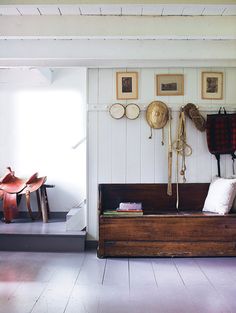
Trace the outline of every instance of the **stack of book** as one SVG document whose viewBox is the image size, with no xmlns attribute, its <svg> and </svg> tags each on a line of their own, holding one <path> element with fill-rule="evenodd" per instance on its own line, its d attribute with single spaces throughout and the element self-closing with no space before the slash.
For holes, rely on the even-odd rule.
<svg viewBox="0 0 236 313">
<path fill-rule="evenodd" d="M 132 203 L 128 202 L 130 203 L 120 203 L 118 208 L 115 210 L 107 210 L 103 212 L 103 215 L 110 217 L 119 216 L 126 217 L 141 216 L 143 215 L 142 204 L 143 203 Z"/>
</svg>

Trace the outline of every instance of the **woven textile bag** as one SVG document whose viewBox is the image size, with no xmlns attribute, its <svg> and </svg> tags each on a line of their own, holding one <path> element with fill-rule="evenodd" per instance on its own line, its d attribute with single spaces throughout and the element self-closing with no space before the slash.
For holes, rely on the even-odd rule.
<svg viewBox="0 0 236 313">
<path fill-rule="evenodd" d="M 218 168 L 218 175 L 220 178 L 220 154 L 229 154 L 232 156 L 233 162 L 236 157 L 235 153 L 236 149 L 236 114 L 228 114 L 224 108 L 220 108 L 218 114 L 213 114 L 207 115 L 207 122 L 206 126 L 207 142 L 210 153 L 214 154 L 217 160 Z M 233 167 L 233 175 L 234 173 L 234 165 Z"/>
</svg>

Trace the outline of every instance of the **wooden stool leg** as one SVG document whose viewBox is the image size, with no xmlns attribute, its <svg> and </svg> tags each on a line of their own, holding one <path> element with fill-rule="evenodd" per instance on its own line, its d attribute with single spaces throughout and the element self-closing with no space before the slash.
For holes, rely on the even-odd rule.
<svg viewBox="0 0 236 313">
<path fill-rule="evenodd" d="M 46 208 L 45 193 L 45 189 L 42 185 L 40 188 L 41 204 L 42 214 L 43 222 L 46 223 L 48 222 L 47 207 Z"/>
<path fill-rule="evenodd" d="M 34 221 L 34 217 L 33 216 L 31 207 L 30 202 L 30 193 L 28 190 L 25 195 L 26 195 L 26 203 L 29 215 L 32 221 L 33 219 Z"/>
<path fill-rule="evenodd" d="M 47 193 L 46 187 L 44 186 L 43 185 L 45 197 L 45 203 L 46 201 L 45 206 L 46 204 L 48 218 L 50 218 L 50 211 L 48 198 Z"/>
<path fill-rule="evenodd" d="M 39 188 L 37 191 L 36 189 L 36 194 L 37 200 L 38 210 L 39 218 L 42 218 L 42 211 L 41 204 L 40 193 Z"/>
</svg>

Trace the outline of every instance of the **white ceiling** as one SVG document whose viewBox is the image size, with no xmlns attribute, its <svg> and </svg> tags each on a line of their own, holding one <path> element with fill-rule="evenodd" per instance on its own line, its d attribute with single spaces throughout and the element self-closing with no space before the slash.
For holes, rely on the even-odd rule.
<svg viewBox="0 0 236 313">
<path fill-rule="evenodd" d="M 17 16 L 21 15 L 25 16 L 32 15 L 102 15 L 117 15 L 121 16 L 132 15 L 140 16 L 144 15 L 161 16 L 173 15 L 184 16 L 213 16 L 211 15 L 222 16 L 236 15 L 236 5 L 193 5 L 189 4 L 171 5 L 145 5 L 141 4 L 129 5 L 68 5 L 63 5 L 0 5 L 0 16 L 10 15 Z"/>
<path fill-rule="evenodd" d="M 235 27 L 236 4 L 215 5 L 203 4 L 145 4 L 125 4 L 115 5 L 107 4 L 42 5 L 31 4 L 23 5 L 0 5 L 0 66 L 6 67 L 13 66 L 86 66 L 93 67 L 100 66 L 138 67 L 143 66 L 148 67 L 169 65 L 176 66 L 236 66 L 235 47 L 236 42 Z M 156 16 L 163 16 L 163 18 L 156 18 Z M 100 19 L 99 16 L 108 16 Z M 207 18 L 201 16 L 210 16 Z"/>
</svg>

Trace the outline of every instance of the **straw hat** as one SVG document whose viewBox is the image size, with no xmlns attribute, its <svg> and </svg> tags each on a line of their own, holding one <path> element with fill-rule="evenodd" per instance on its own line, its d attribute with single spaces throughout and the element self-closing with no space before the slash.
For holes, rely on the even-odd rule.
<svg viewBox="0 0 236 313">
<path fill-rule="evenodd" d="M 159 129 L 163 128 L 166 124 L 168 120 L 169 116 L 169 113 L 168 108 L 166 104 L 160 101 L 152 101 L 148 106 L 146 113 L 146 119 L 150 127 L 155 129 Z"/>
</svg>

